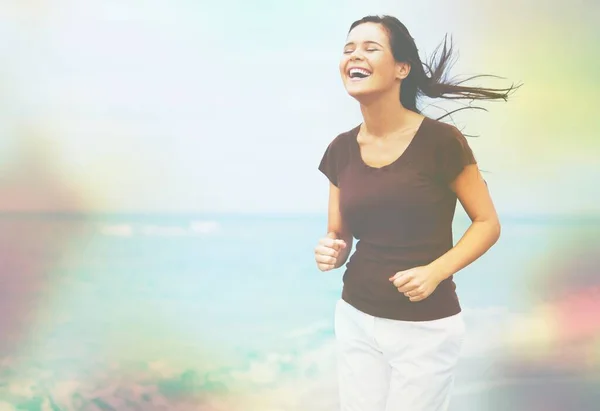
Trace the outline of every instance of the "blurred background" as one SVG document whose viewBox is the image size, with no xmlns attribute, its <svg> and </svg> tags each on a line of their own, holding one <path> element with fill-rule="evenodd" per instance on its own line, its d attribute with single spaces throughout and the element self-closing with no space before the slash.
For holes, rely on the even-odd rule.
<svg viewBox="0 0 600 411">
<path fill-rule="evenodd" d="M 502 87 L 523 82 L 510 101 L 483 105 L 489 112 L 470 110 L 455 114 L 451 121 L 468 135 L 503 222 L 503 237 L 485 256 L 455 276 L 468 328 L 451 411 L 598 409 L 600 376 L 600 188 L 600 118 L 595 113 L 600 67 L 600 5 L 592 0 L 550 1 L 314 1 L 71 0 L 1 0 L 0 19 L 0 410 L 98 410 L 329 411 L 337 408 L 332 309 L 340 294 L 342 270 L 322 274 L 315 268 L 312 249 L 326 229 L 327 181 L 316 168 L 331 139 L 361 122 L 358 104 L 345 94 L 337 67 L 349 24 L 367 14 L 395 14 L 410 30 L 424 59 L 429 57 L 446 33 L 452 34 L 459 56 L 452 75 L 493 74 L 506 78 L 473 84 Z M 462 236 L 469 222 L 459 205 L 454 237 Z M 437 117 L 434 106 L 424 112 Z"/>
</svg>

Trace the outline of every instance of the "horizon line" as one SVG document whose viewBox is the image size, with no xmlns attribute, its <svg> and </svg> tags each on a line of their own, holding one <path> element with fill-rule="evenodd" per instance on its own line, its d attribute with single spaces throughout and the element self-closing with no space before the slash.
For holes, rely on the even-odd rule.
<svg viewBox="0 0 600 411">
<path fill-rule="evenodd" d="M 281 217 L 304 216 L 326 216 L 328 211 L 218 211 L 103 211 L 95 210 L 97 211 L 41 210 L 0 210 L 0 218 L 5 217 L 55 217 L 59 216 L 78 217 L 127 217 L 125 216 L 138 217 L 145 216 L 150 217 L 154 216 L 159 217 L 189 217 L 196 216 L 200 217 L 213 216 L 266 216 Z M 600 212 L 585 211 L 579 212 L 570 211 L 566 212 L 537 213 L 525 212 L 504 212 L 498 211 L 499 217 L 512 218 L 566 218 L 571 217 L 600 219 Z M 455 217 L 461 218 L 463 213 L 457 212 Z"/>
</svg>

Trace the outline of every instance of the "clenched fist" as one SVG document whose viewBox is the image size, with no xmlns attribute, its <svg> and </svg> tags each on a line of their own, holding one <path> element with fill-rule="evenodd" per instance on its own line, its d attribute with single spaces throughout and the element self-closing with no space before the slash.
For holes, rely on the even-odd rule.
<svg viewBox="0 0 600 411">
<path fill-rule="evenodd" d="M 443 279 L 439 273 L 433 269 L 431 265 L 422 266 L 403 271 L 397 273 L 389 279 L 398 290 L 400 292 L 410 299 L 411 302 L 416 302 L 424 300 L 432 294 Z"/>
<path fill-rule="evenodd" d="M 319 240 L 319 243 L 315 249 L 315 260 L 320 271 L 328 271 L 336 268 L 340 251 L 348 246 L 345 241 L 337 238 L 336 234 L 331 232 L 326 235 L 326 237 Z"/>
</svg>

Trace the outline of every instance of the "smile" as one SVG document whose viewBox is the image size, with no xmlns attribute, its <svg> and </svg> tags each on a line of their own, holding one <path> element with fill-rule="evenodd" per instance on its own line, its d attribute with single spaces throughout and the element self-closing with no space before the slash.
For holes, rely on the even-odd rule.
<svg viewBox="0 0 600 411">
<path fill-rule="evenodd" d="M 371 75 L 371 71 L 368 70 L 363 68 L 353 67 L 348 70 L 348 75 L 351 80 L 355 81 L 359 81 L 369 77 Z"/>
</svg>

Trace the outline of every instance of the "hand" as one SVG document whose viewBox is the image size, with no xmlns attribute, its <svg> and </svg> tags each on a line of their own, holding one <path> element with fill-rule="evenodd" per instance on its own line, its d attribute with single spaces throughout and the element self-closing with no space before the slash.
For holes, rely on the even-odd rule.
<svg viewBox="0 0 600 411">
<path fill-rule="evenodd" d="M 317 263 L 317 267 L 322 271 L 328 271 L 336 268 L 339 251 L 347 247 L 345 240 L 338 239 L 335 233 L 329 232 L 326 237 L 319 240 L 319 244 L 315 249 L 315 259 Z"/>
<path fill-rule="evenodd" d="M 435 272 L 431 266 L 421 266 L 403 271 L 397 273 L 389 279 L 398 290 L 400 292 L 410 299 L 411 302 L 416 302 L 424 300 L 432 294 L 443 279 Z"/>
</svg>

